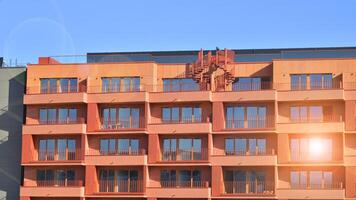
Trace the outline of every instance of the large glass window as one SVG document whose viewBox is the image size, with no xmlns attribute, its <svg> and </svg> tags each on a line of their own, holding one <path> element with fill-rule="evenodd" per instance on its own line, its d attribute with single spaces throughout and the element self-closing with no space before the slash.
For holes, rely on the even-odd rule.
<svg viewBox="0 0 356 200">
<path fill-rule="evenodd" d="M 225 154 L 228 155 L 262 155 L 266 154 L 266 148 L 267 144 L 266 143 L 266 139 L 262 138 L 226 138 L 225 141 Z"/>
<path fill-rule="evenodd" d="M 38 159 L 41 160 L 73 160 L 77 159 L 76 152 L 76 140 L 74 139 L 40 139 L 38 145 Z"/>
<path fill-rule="evenodd" d="M 102 78 L 102 92 L 125 92 L 140 91 L 140 78 L 138 77 L 113 77 L 111 78 Z"/>
<path fill-rule="evenodd" d="M 330 138 L 292 138 L 290 141 L 290 149 L 291 156 L 290 156 L 292 161 L 327 161 L 332 160 L 333 150 L 332 139 Z"/>
<path fill-rule="evenodd" d="M 262 87 L 262 78 L 258 77 L 240 77 L 242 78 L 237 78 L 237 79 L 233 84 L 232 89 L 233 87 L 233 91 L 252 91 L 264 89 Z"/>
<path fill-rule="evenodd" d="M 201 122 L 202 120 L 202 111 L 200 107 L 165 107 L 163 108 L 162 109 L 162 121 L 165 123 L 180 123 L 178 122 L 184 123 Z"/>
<path fill-rule="evenodd" d="M 294 90 L 305 90 L 307 85 L 307 75 L 305 74 L 298 74 L 294 75 L 291 75 L 291 89 Z"/>
<path fill-rule="evenodd" d="M 100 142 L 100 154 L 103 155 L 135 155 L 139 154 L 139 140 L 137 139 L 131 139 L 122 138 L 118 139 L 101 139 Z"/>
<path fill-rule="evenodd" d="M 267 116 L 267 111 L 266 107 L 262 106 L 255 107 L 255 106 L 244 107 L 240 106 L 230 107 L 230 106 L 226 108 L 226 128 L 263 128 L 267 127 L 267 122 L 266 124 Z"/>
<path fill-rule="evenodd" d="M 138 182 L 139 180 L 139 174 L 137 170 L 128 170 L 122 169 L 118 170 L 110 169 L 100 169 L 99 172 L 99 191 L 102 192 L 135 192 L 142 191 L 142 185 Z"/>
<path fill-rule="evenodd" d="M 306 90 L 307 88 L 307 78 L 309 77 L 310 86 L 308 87 L 311 89 L 329 89 L 333 87 L 333 85 L 332 74 L 309 74 L 311 75 L 303 74 L 293 74 L 295 75 L 291 75 L 291 89 L 294 90 Z"/>
<path fill-rule="evenodd" d="M 201 172 L 198 170 L 161 170 L 160 175 L 161 188 L 162 187 L 177 187 L 175 186 L 184 187 L 201 187 Z"/>
<path fill-rule="evenodd" d="M 184 91 L 195 91 L 199 90 L 199 85 L 192 79 L 184 78 L 180 78 L 182 79 L 163 79 L 163 89 L 165 92 Z"/>
<path fill-rule="evenodd" d="M 163 146 L 162 159 L 165 160 L 177 160 L 175 159 L 184 160 L 199 160 L 203 159 L 202 152 L 202 140 L 197 138 L 183 138 L 177 139 L 173 138 L 171 139 L 166 138 L 168 139 L 163 139 Z"/>
<path fill-rule="evenodd" d="M 77 122 L 78 117 L 77 114 L 77 109 L 73 108 L 41 108 L 39 112 L 39 120 L 40 124 L 54 124 L 58 123 L 60 124 L 73 123 Z"/>
<path fill-rule="evenodd" d="M 139 128 L 140 126 L 140 109 L 138 108 L 104 108 L 102 111 L 102 128 L 105 129 L 110 129 L 129 128 Z"/>
<path fill-rule="evenodd" d="M 297 123 L 308 122 L 322 122 L 324 119 L 323 106 L 291 106 L 290 109 L 290 118 L 291 122 Z M 327 116 L 327 118 L 330 118 L 330 116 Z"/>
<path fill-rule="evenodd" d="M 224 180 L 225 192 L 228 193 L 246 193 L 247 191 L 250 193 L 262 193 L 266 191 L 266 185 L 265 181 L 266 173 L 262 171 L 255 171 L 233 170 L 225 170 L 224 173 Z"/>
<path fill-rule="evenodd" d="M 36 174 L 37 186 L 66 186 L 75 185 L 75 170 L 69 169 L 70 170 L 58 169 L 54 169 L 56 170 L 50 169 L 39 169 Z"/>
<path fill-rule="evenodd" d="M 58 78 L 60 79 L 54 78 L 48 78 L 50 79 L 45 78 L 44 79 L 40 79 L 41 89 L 41 93 L 63 93 L 74 92 L 78 92 L 78 82 L 77 78 Z"/>
<path fill-rule="evenodd" d="M 330 171 L 291 171 L 290 174 L 290 180 L 291 188 L 297 188 L 304 189 L 309 188 L 313 189 L 330 188 L 332 187 L 332 183 L 333 177 L 332 178 L 333 173 Z"/>
</svg>

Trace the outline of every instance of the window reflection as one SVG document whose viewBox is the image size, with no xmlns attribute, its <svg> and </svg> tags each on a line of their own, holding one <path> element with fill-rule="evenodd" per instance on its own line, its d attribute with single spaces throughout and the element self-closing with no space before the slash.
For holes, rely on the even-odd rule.
<svg viewBox="0 0 356 200">
<path fill-rule="evenodd" d="M 178 78 L 176 79 L 163 79 L 163 91 L 166 92 L 185 91 L 195 91 L 199 90 L 199 84 L 196 83 L 193 79 L 185 78 Z"/>
</svg>

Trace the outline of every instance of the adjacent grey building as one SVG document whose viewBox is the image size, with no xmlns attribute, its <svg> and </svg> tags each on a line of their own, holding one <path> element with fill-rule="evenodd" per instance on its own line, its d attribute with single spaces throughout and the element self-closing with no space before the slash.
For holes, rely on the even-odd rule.
<svg viewBox="0 0 356 200">
<path fill-rule="evenodd" d="M 23 96 L 25 88 L 26 68 L 24 67 L 2 67 L 0 64 L 0 200 L 19 200 L 19 189 L 21 182 L 21 142 L 24 106 L 23 108 Z"/>
</svg>

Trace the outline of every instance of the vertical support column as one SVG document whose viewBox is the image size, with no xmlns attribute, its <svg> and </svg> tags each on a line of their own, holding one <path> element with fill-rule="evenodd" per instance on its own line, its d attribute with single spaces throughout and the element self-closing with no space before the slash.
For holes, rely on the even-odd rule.
<svg viewBox="0 0 356 200">
<path fill-rule="evenodd" d="M 355 113 L 356 107 L 356 101 L 352 100 L 349 100 L 345 101 L 345 129 L 348 130 L 355 130 L 356 126 L 355 127 L 356 117 Z"/>
<path fill-rule="evenodd" d="M 96 166 L 92 165 L 88 165 L 86 166 L 85 175 L 85 194 L 92 194 L 96 192 L 98 192 L 99 185 L 97 184 L 99 183 L 97 175 Z"/>
<path fill-rule="evenodd" d="M 213 144 L 213 136 L 210 132 L 208 135 L 208 149 L 207 153 L 208 153 L 207 157 L 209 161 L 210 163 L 211 161 L 211 155 L 213 155 L 213 147 L 214 149 Z"/>
<path fill-rule="evenodd" d="M 160 147 L 159 141 L 159 137 L 158 134 L 149 134 L 148 139 L 148 163 L 154 163 L 158 161 L 160 157 L 160 151 L 159 147 Z"/>
<path fill-rule="evenodd" d="M 277 147 L 278 145 L 278 152 L 277 150 L 278 159 L 278 163 L 285 163 L 289 161 L 289 151 L 290 153 L 289 145 L 289 141 L 288 134 L 278 134 L 277 136 L 278 142 Z"/>
<path fill-rule="evenodd" d="M 87 108 L 87 132 L 92 132 L 98 130 L 100 126 L 100 118 L 98 104 L 94 103 L 89 103 Z"/>
<path fill-rule="evenodd" d="M 88 148 L 88 143 L 87 136 L 86 134 L 82 134 L 81 137 L 81 150 L 80 154 L 81 153 L 80 157 L 83 162 L 85 160 L 85 156 L 89 149 Z"/>
<path fill-rule="evenodd" d="M 22 137 L 22 163 L 27 163 L 31 161 L 35 158 L 35 148 L 32 135 L 28 134 L 23 134 Z"/>
<path fill-rule="evenodd" d="M 150 106 L 149 102 L 145 102 L 145 106 L 144 110 L 145 114 L 144 112 L 144 119 L 145 117 L 144 122 L 144 127 L 147 128 L 148 128 L 148 124 L 150 123 L 150 117 L 151 115 L 150 110 Z"/>
<path fill-rule="evenodd" d="M 213 112 L 212 110 L 213 116 L 212 115 L 213 125 L 213 131 L 219 131 L 223 129 L 224 129 L 224 122 L 225 118 L 224 113 L 224 109 L 223 102 L 213 102 Z"/>
<path fill-rule="evenodd" d="M 213 166 L 211 167 L 212 171 L 212 177 L 211 175 L 212 184 L 211 182 L 212 189 L 212 196 L 220 196 L 222 194 L 223 186 L 223 176 L 222 167 L 220 166 Z"/>
</svg>

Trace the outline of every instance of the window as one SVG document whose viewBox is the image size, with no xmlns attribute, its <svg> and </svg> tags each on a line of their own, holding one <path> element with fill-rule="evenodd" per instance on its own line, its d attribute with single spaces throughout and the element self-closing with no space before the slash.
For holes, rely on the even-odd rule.
<svg viewBox="0 0 356 200">
<path fill-rule="evenodd" d="M 139 140 L 137 139 L 129 139 L 121 138 L 119 139 L 101 139 L 100 142 L 100 154 L 103 155 L 137 155 L 140 153 L 139 150 Z"/>
<path fill-rule="evenodd" d="M 290 180 L 291 188 L 304 189 L 309 188 L 313 189 L 330 188 L 332 187 L 332 174 L 334 174 L 330 171 L 291 171 L 290 174 Z"/>
<path fill-rule="evenodd" d="M 140 126 L 140 109 L 138 108 L 104 108 L 102 111 L 102 128 L 105 129 L 110 129 L 129 128 L 139 128 Z"/>
<path fill-rule="evenodd" d="M 77 78 L 59 78 L 61 79 L 51 78 L 48 79 L 46 78 L 42 79 L 40 79 L 41 89 L 41 93 L 63 93 L 74 92 L 78 92 L 78 82 Z"/>
<path fill-rule="evenodd" d="M 226 138 L 225 141 L 225 154 L 228 155 L 262 155 L 266 154 L 266 139 L 262 138 L 257 138 L 259 139 L 253 138 Z"/>
<path fill-rule="evenodd" d="M 66 170 L 62 169 L 54 169 L 56 170 L 50 169 L 40 169 L 42 170 L 37 170 L 37 179 L 36 177 L 37 182 L 37 186 L 66 186 L 75 185 L 75 170 L 70 169 Z"/>
<path fill-rule="evenodd" d="M 130 170 L 122 169 L 118 170 L 110 169 L 100 169 L 99 172 L 99 191 L 102 192 L 137 192 L 142 191 L 141 185 L 139 182 L 139 174 L 137 170 Z"/>
<path fill-rule="evenodd" d="M 113 77 L 111 78 L 102 78 L 102 92 L 127 92 L 140 91 L 140 78 L 138 77 Z"/>
<path fill-rule="evenodd" d="M 291 106 L 290 109 L 290 118 L 291 122 L 297 123 L 308 122 L 323 122 L 324 120 L 324 115 L 325 109 L 328 111 L 325 117 L 326 118 L 325 120 L 331 119 L 331 115 L 330 113 L 332 108 L 330 106 L 322 107 L 324 106 L 319 106 L 315 105 L 317 106 Z"/>
<path fill-rule="evenodd" d="M 39 114 L 39 120 L 40 124 L 53 124 L 60 123 L 58 124 L 76 123 L 78 118 L 77 115 L 77 109 L 73 108 L 41 108 Z"/>
<path fill-rule="evenodd" d="M 192 79 L 184 78 L 180 78 L 182 79 L 163 79 L 163 88 L 164 92 L 168 92 L 183 91 L 195 91 L 199 90 L 199 85 Z"/>
<path fill-rule="evenodd" d="M 267 127 L 266 121 L 267 113 L 266 107 L 262 106 L 258 106 L 244 107 L 240 106 L 230 107 L 230 106 L 226 108 L 226 128 L 262 128 Z"/>
<path fill-rule="evenodd" d="M 269 89 L 270 86 L 262 83 L 266 82 L 267 81 L 262 79 L 264 78 L 258 77 L 240 77 L 242 78 L 237 78 L 237 80 L 233 83 L 232 87 L 233 91 L 254 91 L 264 89 Z"/>
<path fill-rule="evenodd" d="M 162 109 L 162 121 L 165 123 L 180 123 L 178 122 L 184 123 L 201 122 L 202 118 L 202 111 L 200 107 L 165 107 L 163 108 Z"/>
<path fill-rule="evenodd" d="M 201 160 L 203 159 L 202 154 L 202 140 L 197 138 L 198 139 L 192 138 L 183 138 L 177 139 L 173 138 L 175 139 L 163 139 L 163 146 L 162 159 L 165 160 Z"/>
<path fill-rule="evenodd" d="M 160 175 L 161 188 L 162 187 L 177 187 L 175 186 L 184 187 L 201 187 L 201 172 L 198 170 L 161 170 Z"/>
<path fill-rule="evenodd" d="M 74 139 L 40 139 L 38 145 L 38 150 L 39 148 L 38 155 L 38 160 L 73 160 L 77 159 L 76 150 L 76 140 Z"/>
<path fill-rule="evenodd" d="M 291 75 L 291 90 L 305 90 L 307 85 L 306 82 L 307 84 L 307 75 L 305 74 L 297 74 L 299 75 L 295 74 L 297 75 Z"/>
<path fill-rule="evenodd" d="M 266 186 L 265 181 L 266 173 L 262 171 L 257 171 L 231 170 L 227 170 L 225 171 L 224 172 L 224 178 L 225 192 L 228 193 L 246 193 L 248 189 L 249 193 L 262 193 L 266 191 Z"/>
<path fill-rule="evenodd" d="M 292 138 L 290 141 L 290 147 L 291 157 L 290 155 L 292 161 L 328 161 L 332 160 L 333 151 L 332 140 L 331 138 Z"/>
</svg>

